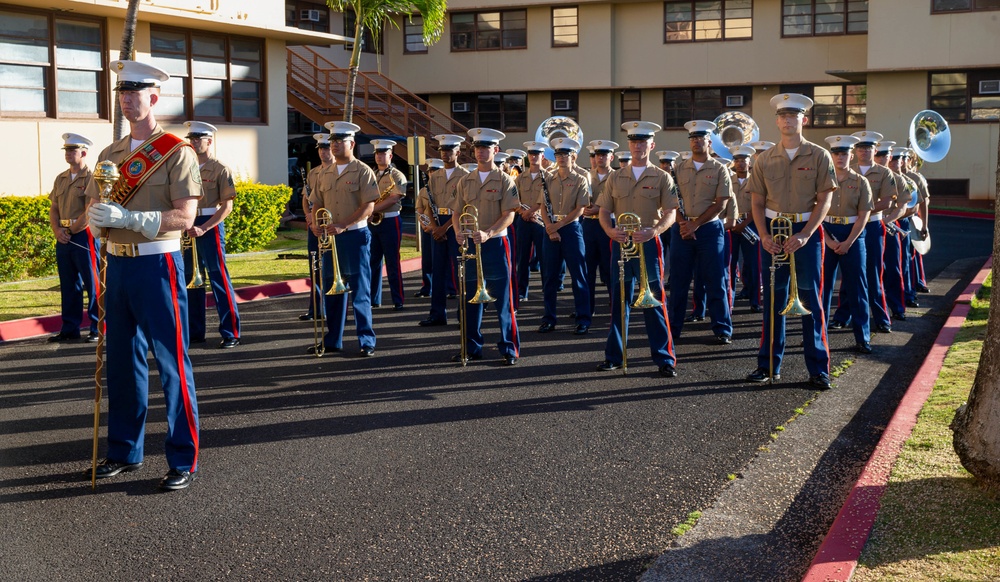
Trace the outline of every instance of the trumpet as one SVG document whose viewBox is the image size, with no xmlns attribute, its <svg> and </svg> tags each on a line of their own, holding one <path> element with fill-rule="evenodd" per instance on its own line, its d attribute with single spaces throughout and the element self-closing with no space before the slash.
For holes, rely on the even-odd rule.
<svg viewBox="0 0 1000 582">
<path fill-rule="evenodd" d="M 390 175 L 390 183 L 380 194 L 374 204 L 377 205 L 385 200 L 389 196 L 390 192 L 396 188 L 396 184 L 392 180 Z M 383 212 L 373 212 L 368 221 L 370 225 L 377 226 L 381 223 L 384 217 Z"/>
<path fill-rule="evenodd" d="M 198 257 L 196 241 L 185 232 L 182 235 L 182 250 L 191 250 L 192 273 L 191 277 L 187 284 L 187 289 L 194 289 L 203 287 L 205 283 L 204 279 L 201 273 Z"/>
<path fill-rule="evenodd" d="M 792 315 L 803 316 L 812 314 L 801 302 L 798 293 L 794 253 L 790 253 L 786 251 L 772 256 L 770 271 L 770 294 L 769 375 L 770 384 L 774 382 L 774 325 L 775 279 L 777 268 L 787 265 L 790 269 L 789 298 L 787 305 L 779 314 L 783 316 Z M 793 225 L 791 220 L 784 216 L 779 215 L 771 219 L 769 227 L 770 234 L 775 244 L 782 245 L 791 237 Z"/>
<path fill-rule="evenodd" d="M 627 374 L 627 352 L 628 316 L 627 303 L 630 298 L 625 297 L 625 263 L 634 258 L 638 258 L 640 265 L 640 290 L 639 295 L 631 306 L 635 308 L 645 309 L 662 306 L 662 302 L 654 297 L 650 288 L 642 243 L 636 243 L 633 239 L 633 235 L 642 228 L 640 217 L 633 213 L 623 213 L 617 217 L 617 226 L 629 235 L 626 243 L 620 245 L 619 270 L 620 295 L 621 301 L 622 365 L 623 374 Z"/>
<path fill-rule="evenodd" d="M 744 228 L 741 232 L 741 235 L 751 244 L 757 244 L 760 240 L 759 236 L 748 228 Z M 735 224 L 739 226 L 746 220 L 741 218 L 737 219 Z"/>
<path fill-rule="evenodd" d="M 475 243 L 475 252 L 469 253 L 469 240 L 474 232 L 479 230 L 478 217 L 478 211 L 473 205 L 465 205 L 462 213 L 459 217 L 459 224 L 461 228 L 462 241 L 458 258 L 458 268 L 459 290 L 460 296 L 464 299 L 466 295 L 466 281 L 465 272 L 467 260 L 472 259 L 476 261 L 477 288 L 474 296 L 467 301 L 471 304 L 484 304 L 495 300 L 486 290 L 481 258 L 481 243 Z M 466 309 L 463 305 L 459 310 L 461 336 L 460 359 L 463 366 L 468 363 L 467 341 L 468 333 L 467 324 Z"/>
<path fill-rule="evenodd" d="M 545 225 L 544 221 L 538 213 L 533 213 L 533 222 L 534 222 L 544 227 Z M 521 202 L 520 207 L 523 211 L 529 211 L 533 210 L 531 207 Z"/>
<path fill-rule="evenodd" d="M 420 223 L 423 227 L 429 227 L 432 221 L 430 217 L 422 213 L 416 213 Z"/>
</svg>

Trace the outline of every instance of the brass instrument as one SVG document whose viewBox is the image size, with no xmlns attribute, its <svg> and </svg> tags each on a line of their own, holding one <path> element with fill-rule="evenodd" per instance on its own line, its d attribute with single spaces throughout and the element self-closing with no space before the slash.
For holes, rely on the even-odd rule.
<svg viewBox="0 0 1000 582">
<path fill-rule="evenodd" d="M 391 173 L 390 175 L 390 183 L 380 194 L 374 204 L 377 205 L 385 200 L 389 195 L 398 185 L 392 180 Z M 368 221 L 369 225 L 378 226 L 382 221 L 384 216 L 382 212 L 373 212 Z"/>
<path fill-rule="evenodd" d="M 721 157 L 720 162 L 728 162 L 732 160 L 732 155 L 728 148 L 745 145 L 759 140 L 759 128 L 755 121 L 748 115 L 739 111 L 727 111 L 717 117 L 714 121 L 716 128 L 710 135 L 712 150 Z"/>
<path fill-rule="evenodd" d="M 98 292 L 98 320 L 97 324 L 98 338 L 96 349 L 94 420 L 92 462 L 92 489 L 96 489 L 96 478 L 101 399 L 102 399 L 102 379 L 104 363 L 103 355 L 105 340 L 105 305 L 107 254 L 107 228 L 102 228 L 100 234 L 100 250 Z M 114 185 L 119 180 L 119 173 L 116 163 L 106 160 L 98 163 L 95 167 L 92 178 L 101 186 L 100 201 L 106 204 L 111 201 L 111 192 Z"/>
<path fill-rule="evenodd" d="M 533 222 L 540 225 L 544 227 L 545 225 L 544 221 L 538 213 L 533 213 Z M 520 208 L 525 211 L 532 211 L 533 209 L 529 206 L 521 202 Z"/>
<path fill-rule="evenodd" d="M 628 324 L 626 304 L 630 298 L 625 298 L 625 263 L 634 258 L 638 258 L 640 265 L 639 295 L 631 307 L 643 309 L 658 307 L 663 304 L 651 292 L 642 244 L 634 242 L 633 235 L 642 228 L 640 217 L 633 213 L 623 213 L 617 217 L 617 227 L 629 235 L 626 243 L 620 245 L 619 272 L 621 307 L 622 359 L 622 372 L 627 375 L 627 346 Z"/>
<path fill-rule="evenodd" d="M 484 304 L 495 300 L 486 290 L 481 258 L 481 243 L 475 243 L 475 253 L 469 253 L 469 240 L 474 232 L 479 231 L 478 216 L 478 211 L 473 205 L 465 205 L 459 217 L 460 233 L 462 239 L 458 261 L 459 295 L 464 299 L 466 295 L 466 279 L 465 275 L 466 261 L 472 259 L 476 260 L 477 276 L 477 287 L 475 295 L 467 301 L 471 304 Z M 461 338 L 460 359 L 463 366 L 468 363 L 467 341 L 468 333 L 467 324 L 466 309 L 463 305 L 459 310 Z"/>
<path fill-rule="evenodd" d="M 789 292 L 789 301 L 779 315 L 786 316 L 790 315 L 801 316 L 812 314 L 801 302 L 798 293 L 794 253 L 784 252 L 772 255 L 770 270 L 770 303 L 769 366 L 769 383 L 774 384 L 774 322 L 775 280 L 777 268 L 787 265 L 790 269 Z M 783 246 L 792 235 L 792 221 L 786 216 L 778 215 L 770 220 L 769 231 L 772 238 L 775 243 Z"/>
<path fill-rule="evenodd" d="M 430 217 L 422 213 L 416 213 L 420 223 L 423 227 L 427 227 L 431 226 L 431 222 L 432 222 Z"/>
<path fill-rule="evenodd" d="M 323 252 L 330 252 L 333 270 L 333 281 L 331 287 L 324 295 L 332 295 L 343 294 L 349 290 L 342 278 L 339 266 L 336 244 L 333 236 L 326 233 L 326 228 L 332 221 L 332 215 L 326 208 L 320 208 L 316 210 L 314 220 L 321 232 L 318 238 L 318 244 L 319 254 L 322 259 Z"/>
<path fill-rule="evenodd" d="M 748 228 L 744 228 L 741 232 L 742 236 L 751 244 L 756 244 L 760 242 L 759 236 Z M 735 224 L 738 226 L 742 224 L 746 219 L 738 218 Z"/>
<path fill-rule="evenodd" d="M 187 289 L 195 289 L 205 287 L 205 282 L 201 272 L 198 256 L 196 241 L 184 231 L 181 238 L 182 242 L 182 251 L 190 250 L 191 254 L 192 270 L 192 274 L 190 279 L 187 284 Z"/>
</svg>

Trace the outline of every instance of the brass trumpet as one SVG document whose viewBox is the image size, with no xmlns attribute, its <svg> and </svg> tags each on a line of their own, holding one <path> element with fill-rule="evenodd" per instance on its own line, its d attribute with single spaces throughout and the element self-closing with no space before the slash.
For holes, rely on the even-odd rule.
<svg viewBox="0 0 1000 582">
<path fill-rule="evenodd" d="M 812 314 L 801 302 L 798 293 L 794 253 L 783 252 L 772 256 L 770 270 L 770 303 L 769 366 L 769 380 L 773 385 L 774 379 L 774 326 L 775 278 L 777 268 L 787 265 L 790 269 L 789 292 L 789 299 L 787 305 L 779 314 L 783 316 L 793 315 L 798 317 Z M 788 217 L 779 215 L 771 219 L 769 223 L 769 232 L 775 244 L 782 245 L 792 236 L 792 222 Z"/>
<path fill-rule="evenodd" d="M 182 251 L 190 250 L 191 254 L 192 274 L 187 284 L 187 289 L 194 289 L 203 287 L 206 284 L 202 275 L 199 263 L 197 249 L 196 241 L 185 232 L 182 232 Z"/>
<path fill-rule="evenodd" d="M 639 295 L 631 305 L 634 308 L 644 309 L 658 307 L 663 304 L 652 294 L 649 284 L 648 274 L 645 262 L 643 246 L 632 239 L 633 235 L 642 228 L 640 217 L 633 213 L 623 213 L 617 217 L 617 226 L 627 234 L 629 238 L 626 243 L 620 245 L 619 276 L 621 305 L 622 347 L 623 352 L 622 365 L 623 374 L 627 374 L 627 339 L 628 329 L 627 310 L 626 306 L 629 299 L 625 297 L 625 265 L 630 259 L 638 258 L 640 265 L 640 290 Z"/>
<path fill-rule="evenodd" d="M 467 301 L 471 304 L 484 304 L 495 300 L 486 290 L 481 258 L 481 243 L 475 243 L 475 253 L 469 253 L 469 240 L 474 232 L 479 231 L 478 216 L 478 210 L 473 205 L 465 205 L 459 219 L 462 239 L 458 261 L 458 268 L 459 290 L 460 296 L 464 299 L 466 295 L 466 279 L 465 275 L 466 261 L 472 259 L 476 260 L 477 276 L 477 289 L 473 297 Z M 467 326 L 466 307 L 459 308 L 461 344 L 460 349 L 460 360 L 464 367 L 468 361 L 467 343 L 468 331 Z"/>
</svg>

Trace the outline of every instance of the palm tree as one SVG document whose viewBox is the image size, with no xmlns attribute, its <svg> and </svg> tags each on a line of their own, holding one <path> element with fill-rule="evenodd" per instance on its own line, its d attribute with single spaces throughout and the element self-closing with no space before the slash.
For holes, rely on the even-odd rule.
<svg viewBox="0 0 1000 582">
<path fill-rule="evenodd" d="M 330 8 L 338 12 L 353 11 L 355 15 L 355 40 L 349 66 L 349 73 L 344 106 L 344 121 L 352 122 L 356 79 L 359 69 L 362 39 L 365 31 L 370 30 L 376 43 L 385 22 L 398 29 L 398 25 L 393 17 L 397 15 L 410 16 L 415 12 L 420 14 L 423 20 L 423 42 L 428 45 L 435 43 L 440 39 L 444 28 L 447 0 L 326 0 Z"/>
<path fill-rule="evenodd" d="M 134 44 L 139 4 L 139 0 L 129 0 L 127 8 L 124 27 L 120 49 L 119 60 L 133 60 Z M 116 95 L 115 103 L 114 122 L 114 140 L 116 141 L 122 138 L 125 132 L 125 120 L 118 100 Z"/>
</svg>

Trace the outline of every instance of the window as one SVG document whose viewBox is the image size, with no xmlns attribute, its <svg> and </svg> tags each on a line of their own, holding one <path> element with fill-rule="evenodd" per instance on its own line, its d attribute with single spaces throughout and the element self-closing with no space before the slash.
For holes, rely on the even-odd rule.
<svg viewBox="0 0 1000 582">
<path fill-rule="evenodd" d="M 636 121 L 641 120 L 641 90 L 629 89 L 631 90 L 623 90 L 621 94 L 621 107 L 622 115 L 621 122 Z"/>
<path fill-rule="evenodd" d="M 384 54 L 381 39 L 381 32 L 377 43 L 370 28 L 366 27 L 362 33 L 362 39 L 361 50 L 363 53 L 376 54 Z M 355 13 L 351 10 L 343 12 L 344 20 L 344 36 L 354 38 L 356 33 L 356 18 Z M 353 43 L 344 43 L 344 50 L 353 51 L 354 46 Z"/>
<path fill-rule="evenodd" d="M 551 116 L 560 116 L 569 117 L 576 121 L 579 119 L 579 110 L 578 101 L 579 103 L 578 91 L 551 91 L 552 105 Z"/>
<path fill-rule="evenodd" d="M 837 35 L 861 33 L 868 33 L 868 0 L 782 0 L 783 26 L 783 36 L 788 37 L 794 36 Z"/>
<path fill-rule="evenodd" d="M 413 54 L 428 53 L 428 48 L 423 39 L 423 17 L 419 14 L 404 18 L 404 54 Z"/>
<path fill-rule="evenodd" d="M 864 127 L 866 123 L 866 109 L 867 85 L 848 85 L 783 85 L 778 88 L 780 93 L 799 93 L 808 96 L 814 100 L 814 106 L 806 115 L 808 119 L 806 127 Z"/>
<path fill-rule="evenodd" d="M 570 7 L 552 8 L 552 46 L 555 47 L 579 46 L 578 7 Z"/>
<path fill-rule="evenodd" d="M 506 132 L 520 132 L 527 131 L 527 95 L 522 92 L 512 94 L 483 94 L 479 95 L 461 94 L 452 95 L 452 116 L 455 121 L 467 127 L 485 127 Z"/>
<path fill-rule="evenodd" d="M 929 93 L 928 108 L 937 111 L 949 122 L 986 121 L 995 121 L 1000 119 L 1000 69 L 986 69 L 967 72 L 955 72 L 933 73 L 929 74 Z"/>
<path fill-rule="evenodd" d="M 748 39 L 752 37 L 752 0 L 721 0 L 711 1 L 669 0 L 664 4 L 665 34 L 665 42 L 707 41 L 719 40 Z"/>
<path fill-rule="evenodd" d="M 104 30 L 100 21 L 64 17 L 51 14 L 0 10 L 0 116 L 13 117 L 107 118 L 107 92 L 104 56 Z"/>
<path fill-rule="evenodd" d="M 932 13 L 943 13 L 956 12 L 977 11 L 1000 10 L 1000 0 L 932 0 Z"/>
<path fill-rule="evenodd" d="M 452 51 L 473 51 L 519 49 L 526 48 L 526 10 L 512 10 L 499 12 L 457 13 L 451 15 L 451 31 Z"/>
<path fill-rule="evenodd" d="M 161 88 L 157 117 L 176 120 L 196 118 L 203 121 L 263 122 L 264 77 L 263 64 L 263 45 L 261 40 L 151 27 L 151 50 L 152 64 L 166 70 L 172 76 Z"/>
<path fill-rule="evenodd" d="M 705 120 L 712 121 L 725 111 L 742 111 L 749 114 L 752 94 L 752 87 L 728 87 L 724 88 L 672 89 L 664 90 L 664 128 L 679 128 L 689 121 L 694 120 Z M 735 107 L 731 105 L 742 101 L 743 106 Z"/>
<path fill-rule="evenodd" d="M 302 29 L 326 33 L 330 32 L 330 11 L 328 7 L 325 3 L 315 3 L 304 0 L 286 2 L 286 26 Z"/>
</svg>

